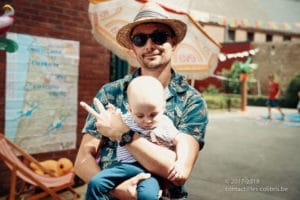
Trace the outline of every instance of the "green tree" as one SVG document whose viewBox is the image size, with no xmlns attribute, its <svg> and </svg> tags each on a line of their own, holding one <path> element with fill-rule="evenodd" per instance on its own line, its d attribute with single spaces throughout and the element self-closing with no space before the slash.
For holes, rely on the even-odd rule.
<svg viewBox="0 0 300 200">
<path fill-rule="evenodd" d="M 227 78 L 227 80 L 223 82 L 225 91 L 227 91 L 235 94 L 239 94 L 240 92 L 240 74 L 242 73 L 246 73 L 248 74 L 248 78 L 249 80 L 254 79 L 254 73 L 253 73 L 257 68 L 258 66 L 255 64 L 251 64 L 252 58 L 250 56 L 246 61 L 246 62 L 237 61 L 233 62 L 230 70 L 224 69 L 223 68 L 222 75 Z M 253 83 L 249 82 L 247 84 L 248 89 L 249 88 L 253 87 Z"/>
</svg>

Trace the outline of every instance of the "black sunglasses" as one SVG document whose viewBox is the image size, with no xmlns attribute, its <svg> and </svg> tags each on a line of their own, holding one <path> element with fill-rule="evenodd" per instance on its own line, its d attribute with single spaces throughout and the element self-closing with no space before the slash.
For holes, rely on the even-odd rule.
<svg viewBox="0 0 300 200">
<path fill-rule="evenodd" d="M 169 36 L 170 36 L 167 32 L 157 31 L 152 32 L 154 33 L 148 34 L 141 33 L 134 35 L 132 35 L 131 38 L 132 43 L 136 46 L 141 47 L 145 45 L 148 39 L 148 38 L 152 38 L 151 39 L 155 44 L 160 45 L 161 45 L 167 41 L 168 37 Z"/>
</svg>

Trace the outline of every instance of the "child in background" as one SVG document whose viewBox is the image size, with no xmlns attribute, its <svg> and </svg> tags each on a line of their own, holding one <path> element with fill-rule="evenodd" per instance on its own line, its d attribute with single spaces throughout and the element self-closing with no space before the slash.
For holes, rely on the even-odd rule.
<svg viewBox="0 0 300 200">
<path fill-rule="evenodd" d="M 279 83 L 275 82 L 273 73 L 268 76 L 269 81 L 268 90 L 269 94 L 268 99 L 266 102 L 266 106 L 268 107 L 268 117 L 266 118 L 271 119 L 272 117 L 271 112 L 271 108 L 274 107 L 276 107 L 281 114 L 281 120 L 284 120 L 284 116 L 285 116 L 283 112 L 280 107 L 278 99 L 279 99 L 280 94 L 280 90 Z"/>
</svg>

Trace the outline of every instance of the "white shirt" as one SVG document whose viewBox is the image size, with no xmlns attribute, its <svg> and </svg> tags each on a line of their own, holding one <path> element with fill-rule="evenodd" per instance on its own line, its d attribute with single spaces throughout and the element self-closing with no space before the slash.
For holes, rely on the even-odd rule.
<svg viewBox="0 0 300 200">
<path fill-rule="evenodd" d="M 132 130 L 139 133 L 144 137 L 150 141 L 166 147 L 168 148 L 172 148 L 173 146 L 173 140 L 177 134 L 178 132 L 171 119 L 165 115 L 162 115 L 157 125 L 154 129 L 148 130 L 142 128 L 138 126 L 130 112 L 127 113 L 122 115 L 123 120 L 126 125 Z M 129 163 L 133 162 L 137 162 L 136 161 L 132 155 L 128 152 L 125 146 L 118 146 L 117 151 L 117 158 L 119 162 Z"/>
</svg>

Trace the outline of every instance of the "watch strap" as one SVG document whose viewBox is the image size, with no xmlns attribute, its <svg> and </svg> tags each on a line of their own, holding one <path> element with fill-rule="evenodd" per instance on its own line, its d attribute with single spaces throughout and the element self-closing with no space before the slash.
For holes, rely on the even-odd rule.
<svg viewBox="0 0 300 200">
<path fill-rule="evenodd" d="M 124 146 L 129 143 L 133 140 L 133 136 L 135 132 L 133 130 L 129 130 L 128 132 L 123 133 L 123 134 L 119 143 L 120 146 Z"/>
</svg>

